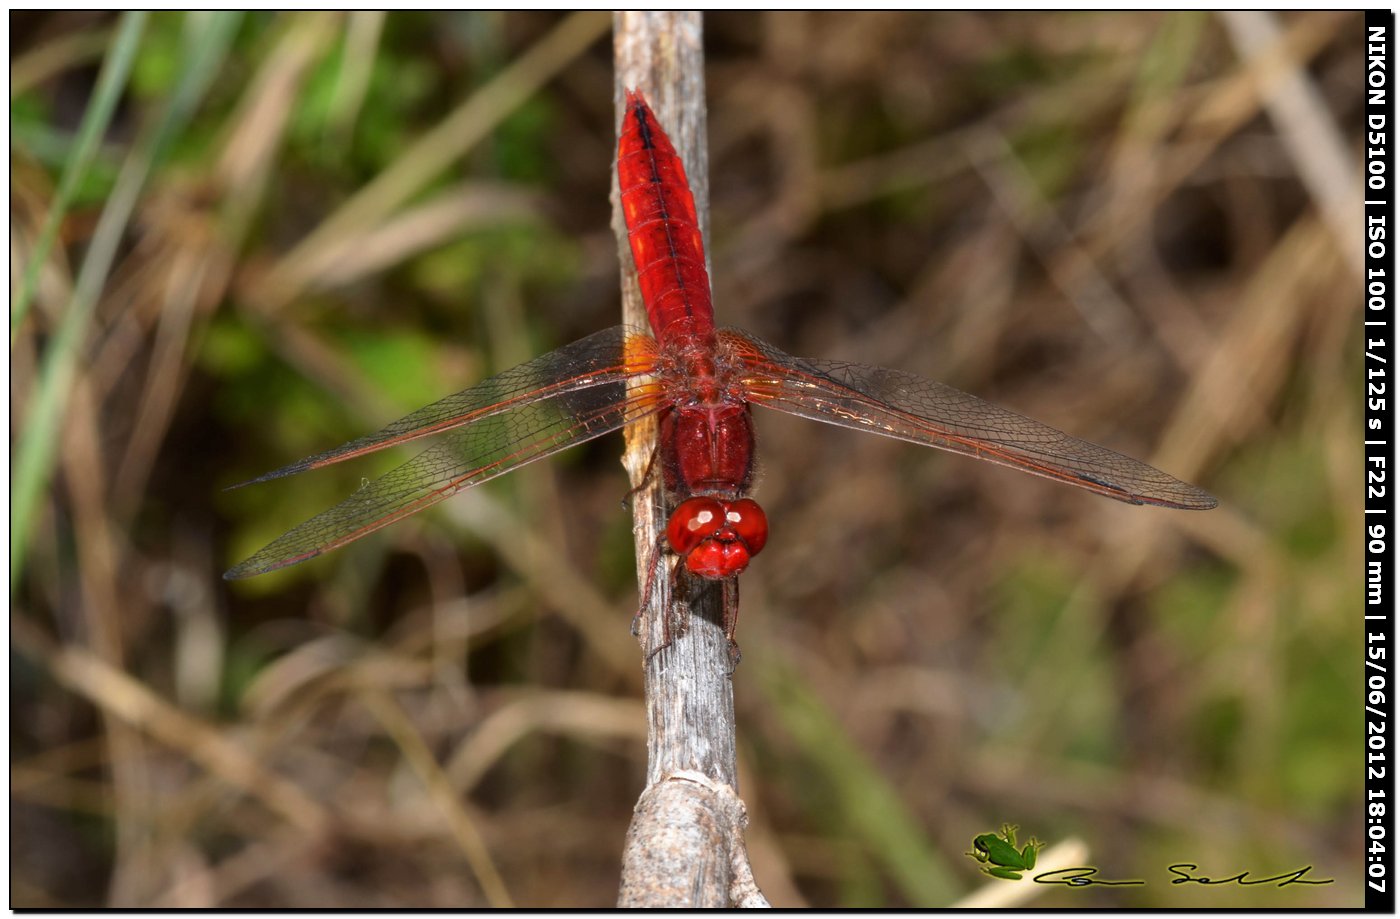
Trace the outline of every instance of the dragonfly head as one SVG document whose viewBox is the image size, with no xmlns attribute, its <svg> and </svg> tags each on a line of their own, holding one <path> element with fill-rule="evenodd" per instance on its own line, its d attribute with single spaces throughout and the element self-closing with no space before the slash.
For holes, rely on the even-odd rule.
<svg viewBox="0 0 1400 919">
<path fill-rule="evenodd" d="M 692 497 L 682 502 L 674 511 L 668 524 L 667 537 L 672 550 L 685 559 L 687 569 L 699 576 L 711 579 L 724 579 L 741 573 L 766 544 L 768 529 L 766 516 L 758 504 L 750 499 L 728 501 L 714 497 Z"/>
</svg>

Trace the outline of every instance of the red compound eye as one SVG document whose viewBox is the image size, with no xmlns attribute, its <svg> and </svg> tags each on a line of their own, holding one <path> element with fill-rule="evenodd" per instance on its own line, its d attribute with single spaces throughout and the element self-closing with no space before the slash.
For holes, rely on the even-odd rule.
<svg viewBox="0 0 1400 919">
<path fill-rule="evenodd" d="M 746 544 L 749 555 L 757 555 L 765 545 L 768 537 L 768 525 L 765 514 L 759 505 L 751 499 L 743 499 L 727 504 L 724 523 Z"/>
<path fill-rule="evenodd" d="M 680 504 L 673 513 L 667 526 L 667 537 L 673 551 L 682 556 L 688 555 L 706 539 L 715 535 L 725 524 L 726 509 L 722 502 L 713 498 L 698 497 L 688 499 Z"/>
</svg>

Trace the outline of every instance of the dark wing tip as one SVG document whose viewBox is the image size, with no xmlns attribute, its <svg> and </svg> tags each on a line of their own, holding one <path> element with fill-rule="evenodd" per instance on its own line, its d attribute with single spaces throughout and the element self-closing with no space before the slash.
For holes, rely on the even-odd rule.
<svg viewBox="0 0 1400 919">
<path fill-rule="evenodd" d="M 270 553 L 265 549 L 236 565 L 223 573 L 222 578 L 226 581 L 240 580 L 273 572 L 308 560 L 323 554 L 324 549 L 306 552 L 291 557 L 275 558 L 270 561 L 266 560 Z"/>
<path fill-rule="evenodd" d="M 1203 490 L 1185 483 L 1181 483 L 1181 488 L 1170 496 L 1156 497 L 1145 500 L 1139 500 L 1135 503 L 1143 503 L 1175 509 L 1186 510 L 1209 510 L 1217 507 L 1219 503 L 1218 499 Z"/>
<path fill-rule="evenodd" d="M 1196 486 L 1177 480 L 1173 489 L 1161 492 L 1159 496 L 1150 502 L 1175 509 L 1190 510 L 1208 510 L 1217 507 L 1219 502 L 1216 497 Z"/>
<path fill-rule="evenodd" d="M 299 461 L 245 481 L 225 487 L 223 491 L 233 491 L 251 485 L 258 484 L 288 476 L 315 468 L 316 464 L 309 461 Z"/>
<path fill-rule="evenodd" d="M 270 571 L 279 566 L 269 567 L 258 562 L 258 556 L 254 555 L 224 572 L 222 578 L 226 581 L 232 581 L 246 579 Z"/>
<path fill-rule="evenodd" d="M 1218 499 L 1214 496 L 1198 488 L 1193 491 L 1190 503 L 1184 505 L 1183 509 L 1194 510 L 1207 510 L 1215 508 L 1219 505 Z"/>
<path fill-rule="evenodd" d="M 1191 484 L 1170 478 L 1164 474 L 1158 473 L 1161 478 L 1170 480 L 1170 487 L 1157 488 L 1150 494 L 1141 494 L 1110 481 L 1087 473 L 1077 473 L 1077 478 L 1092 485 L 1102 494 L 1133 505 L 1147 505 L 1186 510 L 1208 510 L 1217 507 L 1219 502 L 1214 496 Z"/>
</svg>

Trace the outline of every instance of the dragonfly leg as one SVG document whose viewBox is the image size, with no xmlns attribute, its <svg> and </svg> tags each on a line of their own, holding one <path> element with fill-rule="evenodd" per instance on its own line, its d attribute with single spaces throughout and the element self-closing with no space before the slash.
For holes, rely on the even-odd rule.
<svg viewBox="0 0 1400 919">
<path fill-rule="evenodd" d="M 658 537 L 650 556 L 647 573 L 638 607 L 631 624 L 631 634 L 635 637 L 640 637 L 644 613 L 650 603 L 658 569 L 663 559 L 664 548 L 663 537 Z"/>
<path fill-rule="evenodd" d="M 640 480 L 637 485 L 626 492 L 621 501 L 623 508 L 630 510 L 633 496 L 649 484 L 656 468 L 656 462 L 660 447 L 659 442 L 653 446 L 647 465 Z"/>
<path fill-rule="evenodd" d="M 729 649 L 731 660 L 730 676 L 736 670 L 742 656 L 738 645 L 735 636 L 739 611 L 739 597 L 738 578 L 735 576 L 724 579 L 723 612 L 723 626 Z"/>
<path fill-rule="evenodd" d="M 673 644 L 674 638 L 671 630 L 669 608 L 667 614 L 663 616 L 662 627 L 663 636 L 661 642 L 647 653 L 645 660 L 647 663 L 654 657 L 662 651 L 668 648 Z M 684 628 L 681 628 L 679 633 L 684 635 Z"/>
<path fill-rule="evenodd" d="M 688 632 L 690 613 L 689 601 L 680 605 L 678 615 L 672 615 L 675 608 L 669 601 L 662 617 L 662 641 L 646 655 L 648 661 L 657 654 L 671 646 L 675 638 L 683 636 Z M 675 597 L 682 581 L 682 571 L 679 565 L 670 570 L 670 590 L 668 599 Z"/>
<path fill-rule="evenodd" d="M 673 637 L 671 632 L 669 608 L 663 617 L 662 624 L 662 641 L 655 647 L 650 650 L 646 656 L 647 662 L 664 650 L 670 647 L 673 643 Z"/>
<path fill-rule="evenodd" d="M 657 576 L 667 554 L 665 535 L 659 536 L 653 548 L 639 608 L 633 618 L 631 626 L 631 633 L 635 638 L 643 635 L 644 615 L 650 607 Z M 672 644 L 673 640 L 671 624 L 671 615 L 670 598 L 675 596 L 679 573 L 678 568 L 672 568 L 669 573 L 670 587 L 667 598 L 667 607 L 662 616 L 662 642 L 647 652 L 646 657 L 647 661 Z M 682 624 L 678 634 L 684 634 L 686 624 Z"/>
</svg>

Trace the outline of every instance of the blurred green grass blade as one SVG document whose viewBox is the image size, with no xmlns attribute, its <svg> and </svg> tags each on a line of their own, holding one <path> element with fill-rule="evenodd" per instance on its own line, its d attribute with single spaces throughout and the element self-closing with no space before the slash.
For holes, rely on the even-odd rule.
<svg viewBox="0 0 1400 919">
<path fill-rule="evenodd" d="M 1197 54 L 1200 40 L 1209 15 L 1198 11 L 1179 14 L 1167 17 L 1142 56 L 1133 89 L 1133 102 L 1128 114 L 1134 119 L 1143 119 L 1145 107 L 1162 100 L 1168 100 L 1179 91 Z"/>
<path fill-rule="evenodd" d="M 106 202 L 61 323 L 43 357 L 37 389 L 26 414 L 14 458 L 11 485 L 11 595 L 20 581 L 33 516 L 50 479 L 58 436 L 74 374 L 90 320 L 130 218 L 150 171 L 176 136 L 185 127 L 225 57 L 241 19 L 240 13 L 217 12 L 187 15 L 189 39 L 174 93 L 154 130 L 143 134 L 122 166 L 110 198 Z"/>
<path fill-rule="evenodd" d="M 491 80 L 479 88 L 437 125 L 421 135 L 403 154 L 355 194 L 279 260 L 263 284 L 285 303 L 309 282 L 306 266 L 317 265 L 327 249 L 383 221 L 485 137 L 524 101 L 610 29 L 611 17 L 603 11 L 589 10 L 571 14 Z"/>
<path fill-rule="evenodd" d="M 911 903 L 923 906 L 941 906 L 953 903 L 962 891 L 944 857 L 929 842 L 927 836 L 909 814 L 907 807 L 866 755 L 851 742 L 850 737 L 794 668 L 766 656 L 755 669 L 762 674 L 762 689 L 776 709 L 779 718 L 832 793 L 839 812 L 834 817 L 859 837 L 869 854 L 882 865 Z"/>
<path fill-rule="evenodd" d="M 73 149 L 64 167 L 54 199 L 23 272 L 20 288 L 12 304 L 11 343 L 31 304 L 41 270 L 56 239 L 60 226 L 75 193 L 85 178 L 126 84 L 148 14 L 143 11 L 129 11 L 122 14 L 119 29 L 100 71 L 91 103 L 84 114 Z"/>
<path fill-rule="evenodd" d="M 347 13 L 340 66 L 338 70 L 330 104 L 327 122 L 329 135 L 338 143 L 347 143 L 353 134 L 355 121 L 362 107 L 369 88 L 374 61 L 381 41 L 386 15 L 385 11 L 364 10 Z"/>
</svg>

